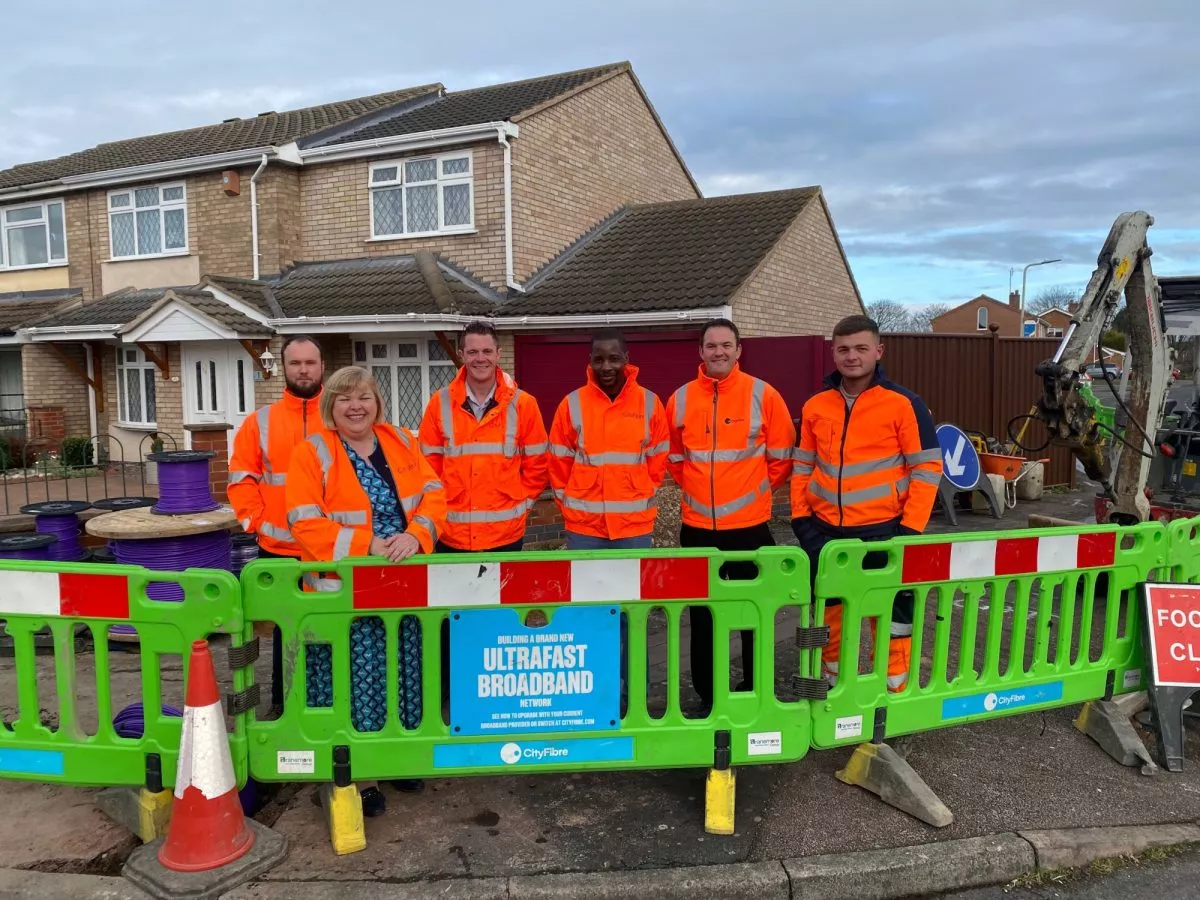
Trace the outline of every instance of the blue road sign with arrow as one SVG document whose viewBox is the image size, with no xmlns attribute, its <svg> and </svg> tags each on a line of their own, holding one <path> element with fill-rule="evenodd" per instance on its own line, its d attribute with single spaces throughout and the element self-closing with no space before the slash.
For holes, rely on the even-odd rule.
<svg viewBox="0 0 1200 900">
<path fill-rule="evenodd" d="M 967 491 L 975 489 L 979 481 L 981 473 L 980 460 L 971 442 L 965 433 L 954 425 L 945 423 L 937 426 L 936 435 L 942 453 L 943 477 L 958 490 Z"/>
</svg>

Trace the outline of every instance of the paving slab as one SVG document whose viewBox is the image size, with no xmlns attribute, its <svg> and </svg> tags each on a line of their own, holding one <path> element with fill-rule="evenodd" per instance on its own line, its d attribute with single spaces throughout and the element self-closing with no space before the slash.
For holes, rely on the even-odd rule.
<svg viewBox="0 0 1200 900">
<path fill-rule="evenodd" d="M 103 874 L 118 875 L 124 858 L 139 843 L 135 836 L 109 819 L 94 806 L 94 797 L 97 791 L 33 783 L 0 780 L 0 808 L 7 812 L 0 819 L 0 846 L 3 850 L 3 865 L 16 869 L 35 868 L 44 872 Z"/>
</svg>

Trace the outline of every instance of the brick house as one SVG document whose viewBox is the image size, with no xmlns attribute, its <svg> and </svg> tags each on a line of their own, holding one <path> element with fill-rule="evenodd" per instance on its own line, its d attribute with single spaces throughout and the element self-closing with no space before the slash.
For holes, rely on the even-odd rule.
<svg viewBox="0 0 1200 900">
<path fill-rule="evenodd" d="M 649 357 L 658 339 L 671 344 L 714 314 L 733 315 L 748 336 L 827 333 L 834 320 L 864 309 L 820 188 L 705 199 L 628 63 L 492 86 L 452 92 L 438 84 L 113 143 L 0 172 L 0 362 L 18 348 L 25 408 L 57 411 L 65 435 L 97 435 L 102 457 L 132 460 L 143 454 L 147 435 L 160 434 L 182 449 L 205 424 L 235 428 L 254 408 L 279 398 L 284 383 L 271 359 L 287 333 L 316 333 L 332 368 L 355 362 L 370 366 L 381 381 L 393 421 L 413 428 L 430 393 L 454 377 L 454 333 L 474 318 L 490 318 L 502 332 L 502 363 L 521 378 L 557 366 L 557 379 L 532 389 L 549 417 L 558 398 L 582 379 L 583 353 L 564 372 L 553 336 L 578 341 L 599 325 L 616 325 L 642 337 Z M 9 389 L 0 363 L 0 395 Z"/>
<path fill-rule="evenodd" d="M 1022 337 L 1019 291 L 1012 291 L 1006 303 L 984 294 L 957 306 L 931 320 L 931 329 L 934 333 L 961 334 L 988 332 L 992 324 L 997 326 L 1000 337 Z M 1039 317 L 1027 312 L 1025 318 L 1034 328 L 1034 336 L 1047 336 Z"/>
</svg>

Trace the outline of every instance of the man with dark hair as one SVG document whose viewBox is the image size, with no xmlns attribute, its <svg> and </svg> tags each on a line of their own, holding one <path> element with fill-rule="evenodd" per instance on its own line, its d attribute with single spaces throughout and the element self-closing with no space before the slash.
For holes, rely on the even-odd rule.
<svg viewBox="0 0 1200 900">
<path fill-rule="evenodd" d="M 833 353 L 836 371 L 826 379 L 827 389 L 811 397 L 804 406 L 791 486 L 793 532 L 809 557 L 814 580 L 821 550 L 828 541 L 839 539 L 880 540 L 921 533 L 929 521 L 943 467 L 932 418 L 921 397 L 888 380 L 879 361 L 884 353 L 876 321 L 858 314 L 839 321 L 833 330 Z M 904 691 L 909 676 L 914 599 L 911 590 L 898 593 L 892 611 L 887 679 L 888 691 Z M 822 653 L 822 675 L 832 684 L 837 682 L 843 608 L 836 602 L 825 607 L 825 623 L 830 627 L 830 638 Z"/>
<path fill-rule="evenodd" d="M 710 547 L 725 551 L 748 551 L 775 544 L 769 528 L 773 489 L 785 484 L 791 472 L 795 430 L 783 398 L 772 386 L 741 371 L 738 362 L 742 351 L 739 330 L 729 319 L 713 319 L 703 326 L 700 337 L 701 364 L 697 378 L 678 389 L 668 401 L 666 411 L 670 433 L 669 471 L 681 490 L 681 547 Z M 714 625 L 711 611 L 706 606 L 690 608 L 692 681 L 706 708 L 711 709 L 714 694 L 713 671 Z M 742 631 L 743 681 L 737 690 L 754 689 L 754 632 Z M 756 577 L 754 563 L 726 563 L 721 570 L 721 578 L 741 579 Z"/>
<path fill-rule="evenodd" d="M 302 552 L 288 529 L 285 486 L 292 450 L 310 435 L 323 429 L 319 406 L 324 370 L 321 348 L 313 337 L 302 333 L 286 337 L 280 350 L 285 384 L 282 399 L 260 409 L 242 423 L 235 436 L 229 463 L 228 497 L 245 532 L 255 534 L 261 558 L 300 558 Z M 281 633 L 276 627 L 273 662 L 272 705 L 281 709 L 283 702 Z"/>
<path fill-rule="evenodd" d="M 669 437 L 666 417 L 660 398 L 637 382 L 639 367 L 630 364 L 626 342 L 619 330 L 605 329 L 593 335 L 586 384 L 563 399 L 558 407 L 550 431 L 550 482 L 563 517 L 568 549 L 650 549 L 656 516 L 655 495 L 665 473 Z"/>
<path fill-rule="evenodd" d="M 448 515 L 444 533 L 438 536 L 438 552 L 518 551 L 522 547 L 528 511 L 547 484 L 547 435 L 535 397 L 519 389 L 512 377 L 499 368 L 500 350 L 498 333 L 489 323 L 477 321 L 466 325 L 461 340 L 462 365 L 451 384 L 431 395 L 419 429 L 420 447 L 446 487 Z"/>
</svg>

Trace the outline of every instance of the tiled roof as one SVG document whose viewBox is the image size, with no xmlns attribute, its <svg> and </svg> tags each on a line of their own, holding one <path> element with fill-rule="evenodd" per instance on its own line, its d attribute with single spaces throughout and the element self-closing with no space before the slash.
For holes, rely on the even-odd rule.
<svg viewBox="0 0 1200 900">
<path fill-rule="evenodd" d="M 385 118 L 376 117 L 372 123 L 323 143 L 332 145 L 490 122 L 506 121 L 541 104 L 591 81 L 629 67 L 628 63 L 618 63 L 594 68 L 462 91 L 450 92 L 430 102 Z"/>
<path fill-rule="evenodd" d="M 169 292 L 210 318 L 241 335 L 250 336 L 265 336 L 273 333 L 270 328 L 255 321 L 229 306 L 209 293 L 195 286 L 181 286 L 137 290 L 127 289 L 115 292 L 95 301 L 78 304 L 45 316 L 32 324 L 42 327 L 92 326 L 124 326 L 131 323 L 163 301 Z"/>
<path fill-rule="evenodd" d="M 529 280 L 526 293 L 503 304 L 498 316 L 580 314 L 714 308 L 725 305 L 804 207 L 820 194 L 817 187 L 792 190 L 640 205 L 621 210 L 583 237 Z"/>
<path fill-rule="evenodd" d="M 0 188 L 28 185 L 73 176 L 254 148 L 280 145 L 404 102 L 423 95 L 437 93 L 442 85 L 432 84 L 295 110 L 273 113 L 179 131 L 112 142 L 55 159 L 19 165 L 0 172 Z"/>
<path fill-rule="evenodd" d="M 272 290 L 286 318 L 329 316 L 451 312 L 465 315 L 490 314 L 497 299 L 489 290 L 435 257 L 429 259 L 448 292 L 441 295 L 451 308 L 443 309 L 431 289 L 417 256 L 402 256 L 300 264 L 286 274 Z"/>
<path fill-rule="evenodd" d="M 45 317 L 59 305 L 81 294 L 81 289 L 71 289 L 16 292 L 0 294 L 0 333 L 12 333 L 19 327 L 30 324 Z"/>
<path fill-rule="evenodd" d="M 237 298 L 256 309 L 264 315 L 273 317 L 277 315 L 278 311 L 272 308 L 270 297 L 270 284 L 264 281 L 230 276 L 209 275 L 204 280 L 220 290 Z"/>
</svg>

